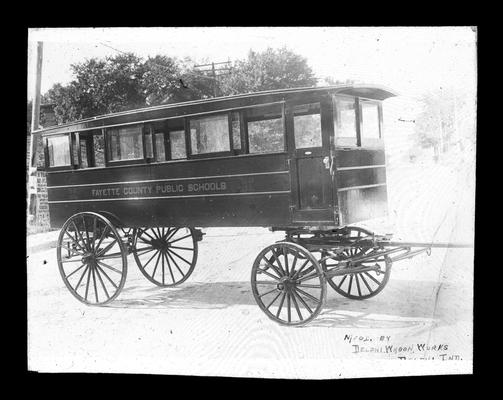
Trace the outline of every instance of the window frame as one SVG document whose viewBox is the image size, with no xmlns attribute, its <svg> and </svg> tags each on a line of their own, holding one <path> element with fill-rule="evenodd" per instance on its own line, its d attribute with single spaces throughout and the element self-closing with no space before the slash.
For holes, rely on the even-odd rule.
<svg viewBox="0 0 503 400">
<path fill-rule="evenodd" d="M 384 148 L 383 131 L 382 108 L 382 103 L 379 101 L 370 99 L 358 98 L 359 102 L 360 131 L 360 147 L 365 148 Z M 373 104 L 377 106 L 377 110 L 379 137 L 377 138 L 366 138 L 369 139 L 374 139 L 380 145 L 364 145 L 365 137 L 362 137 L 363 127 L 363 103 L 368 103 Z"/>
<path fill-rule="evenodd" d="M 70 170 L 74 169 L 72 140 L 73 132 L 68 132 L 70 133 L 65 133 L 46 136 L 43 141 L 45 164 L 47 170 L 50 171 Z M 48 144 L 49 139 L 56 137 L 68 137 L 68 141 L 69 147 L 68 147 L 70 158 L 70 164 L 65 165 L 53 166 L 50 165 L 49 145 Z"/>
<path fill-rule="evenodd" d="M 187 159 L 199 159 L 220 157 L 229 156 L 235 155 L 233 147 L 232 122 L 231 115 L 232 111 L 226 111 L 224 112 L 218 112 L 202 115 L 204 116 L 189 117 L 185 118 L 185 132 L 187 152 Z M 200 119 L 210 118 L 219 115 L 225 115 L 227 119 L 228 133 L 229 146 L 229 150 L 227 151 L 211 152 L 199 154 L 192 154 L 192 140 L 190 126 L 190 121 Z"/>
<path fill-rule="evenodd" d="M 248 107 L 244 108 L 241 113 L 242 113 L 242 123 L 244 127 L 241 134 L 245 133 L 244 134 L 244 138 L 246 146 L 245 153 L 242 154 L 251 155 L 284 154 L 288 153 L 290 146 L 288 141 L 289 137 L 287 130 L 287 106 L 285 101 L 268 104 L 258 104 Z M 283 150 L 268 152 L 250 152 L 250 137 L 248 128 L 248 124 L 252 122 L 276 119 L 278 118 L 248 118 L 246 114 L 247 111 L 256 108 L 262 108 L 275 105 L 280 105 L 281 109 L 280 113 L 280 117 L 282 124 L 281 128 L 283 132 Z"/>
<path fill-rule="evenodd" d="M 334 144 L 335 148 L 344 149 L 355 149 L 361 147 L 361 133 L 359 105 L 359 98 L 357 97 L 341 95 L 332 95 L 332 104 L 334 124 L 334 129 L 333 133 L 334 137 Z M 337 143 L 338 135 L 338 131 L 341 123 L 340 119 L 339 100 L 354 100 L 355 122 L 356 143 L 350 145 L 346 144 L 342 145 Z"/>
<path fill-rule="evenodd" d="M 126 165 L 130 165 L 145 164 L 149 163 L 149 162 L 146 156 L 145 147 L 145 127 L 146 123 L 137 123 L 133 124 L 120 125 L 116 126 L 102 129 L 105 135 L 104 137 L 105 147 L 105 167 L 111 166 Z M 110 154 L 111 129 L 120 129 L 124 127 L 129 127 L 131 126 L 140 126 L 141 130 L 142 146 L 141 145 L 142 153 L 142 157 L 139 158 L 119 160 L 112 160 L 111 153 Z M 120 155 L 120 149 L 119 152 Z"/>
</svg>

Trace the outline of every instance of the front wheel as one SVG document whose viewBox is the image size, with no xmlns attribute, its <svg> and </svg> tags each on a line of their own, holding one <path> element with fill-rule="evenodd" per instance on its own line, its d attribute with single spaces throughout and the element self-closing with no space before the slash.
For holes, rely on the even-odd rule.
<svg viewBox="0 0 503 400">
<path fill-rule="evenodd" d="M 322 310 L 326 295 L 326 282 L 322 269 L 312 254 L 302 246 L 292 243 L 280 242 L 267 247 L 260 252 L 253 263 L 251 278 L 252 291 L 257 304 L 268 317 L 281 324 L 292 326 L 306 324 L 315 318 Z"/>
</svg>

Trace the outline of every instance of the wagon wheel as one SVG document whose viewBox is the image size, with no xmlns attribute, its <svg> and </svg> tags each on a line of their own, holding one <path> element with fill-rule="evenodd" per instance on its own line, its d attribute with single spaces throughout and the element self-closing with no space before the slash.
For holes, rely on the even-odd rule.
<svg viewBox="0 0 503 400">
<path fill-rule="evenodd" d="M 73 296 L 82 302 L 91 305 L 102 305 L 110 302 L 118 296 L 124 285 L 127 273 L 127 251 L 116 229 L 109 220 L 100 214 L 89 212 L 83 212 L 74 215 L 67 220 L 61 230 L 58 241 L 57 252 L 57 258 L 59 270 L 65 284 Z"/>
<path fill-rule="evenodd" d="M 324 304 L 326 293 L 326 281 L 322 270 L 319 264 L 310 252 L 302 246 L 292 243 L 280 242 L 269 246 L 262 250 L 255 259 L 252 269 L 251 280 L 253 296 L 259 306 L 269 318 L 283 325 L 303 325 L 309 322 L 319 314 Z"/>
<path fill-rule="evenodd" d="M 134 241 L 133 252 L 136 262 L 140 270 L 147 279 L 158 286 L 168 287 L 177 285 L 183 282 L 190 276 L 194 269 L 197 260 L 198 250 L 198 246 L 195 231 L 191 228 L 170 228 L 160 227 L 158 228 L 139 228 Z"/>
<path fill-rule="evenodd" d="M 387 259 L 380 261 L 359 262 L 357 266 L 376 266 L 379 270 L 374 270 L 356 273 L 351 273 L 327 278 L 329 285 L 338 293 L 350 299 L 363 300 L 374 296 L 384 289 L 389 279 L 391 271 L 391 263 Z M 335 259 L 329 259 L 321 263 L 324 270 L 328 271 L 333 268 L 338 266 L 338 261 L 342 261 L 367 254 L 372 248 L 355 246 L 345 250 L 337 255 Z M 349 233 L 347 237 L 350 241 L 355 242 L 372 235 L 372 233 L 362 228 L 356 227 L 348 227 Z"/>
</svg>

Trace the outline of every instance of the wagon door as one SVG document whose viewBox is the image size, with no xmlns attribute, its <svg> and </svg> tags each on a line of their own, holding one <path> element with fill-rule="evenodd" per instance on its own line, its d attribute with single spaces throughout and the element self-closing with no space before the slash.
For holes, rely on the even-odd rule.
<svg viewBox="0 0 503 400">
<path fill-rule="evenodd" d="M 292 188 L 292 221 L 299 224 L 334 225 L 333 198 L 331 168 L 332 161 L 330 151 L 330 135 L 333 130 L 333 121 L 329 99 L 323 100 L 316 102 L 292 103 L 286 106 L 286 120 L 291 160 L 290 165 Z"/>
</svg>

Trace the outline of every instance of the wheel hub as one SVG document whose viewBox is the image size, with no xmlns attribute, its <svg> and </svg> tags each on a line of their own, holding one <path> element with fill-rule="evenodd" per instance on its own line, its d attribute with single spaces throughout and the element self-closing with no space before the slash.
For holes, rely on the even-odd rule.
<svg viewBox="0 0 503 400">
<path fill-rule="evenodd" d="M 297 282 L 289 277 L 284 277 L 282 278 L 281 278 L 277 285 L 277 289 L 281 291 L 290 291 L 295 287 L 296 283 Z"/>
</svg>

